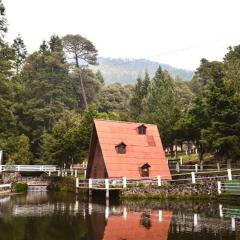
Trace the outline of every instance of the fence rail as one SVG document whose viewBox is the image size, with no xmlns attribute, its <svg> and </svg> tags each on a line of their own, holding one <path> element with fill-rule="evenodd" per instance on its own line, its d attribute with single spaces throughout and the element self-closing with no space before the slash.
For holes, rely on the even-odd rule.
<svg viewBox="0 0 240 240">
<path fill-rule="evenodd" d="M 80 180 L 76 177 L 76 188 L 83 188 L 91 190 L 95 190 L 99 189 L 106 190 L 106 191 L 127 188 L 135 187 L 143 185 L 148 185 L 161 187 L 163 184 L 170 183 L 187 184 L 185 183 L 195 184 L 199 182 L 211 180 L 216 180 L 216 188 L 220 194 L 224 191 L 227 193 L 240 193 L 240 175 L 234 172 L 240 171 L 240 169 L 231 170 L 230 169 L 219 171 L 223 175 L 207 176 L 202 175 L 204 172 L 194 173 L 196 172 L 177 174 L 171 176 L 176 177 L 182 177 L 177 179 L 165 180 L 163 176 L 157 176 L 154 178 L 140 178 L 136 179 L 123 177 L 124 178 L 108 179 L 86 179 Z M 214 170 L 213 173 L 217 173 Z M 207 174 L 210 172 L 205 172 Z"/>
<path fill-rule="evenodd" d="M 8 171 L 12 171 L 33 172 L 55 172 L 57 171 L 57 167 L 54 165 L 0 165 L 0 172 Z"/>
</svg>

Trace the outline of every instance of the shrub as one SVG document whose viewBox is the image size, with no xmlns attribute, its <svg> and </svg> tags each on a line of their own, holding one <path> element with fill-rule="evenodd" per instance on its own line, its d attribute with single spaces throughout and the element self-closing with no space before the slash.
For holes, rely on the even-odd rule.
<svg viewBox="0 0 240 240">
<path fill-rule="evenodd" d="M 25 183 L 16 183 L 14 186 L 14 191 L 17 192 L 26 192 L 28 189 L 28 185 Z"/>
</svg>

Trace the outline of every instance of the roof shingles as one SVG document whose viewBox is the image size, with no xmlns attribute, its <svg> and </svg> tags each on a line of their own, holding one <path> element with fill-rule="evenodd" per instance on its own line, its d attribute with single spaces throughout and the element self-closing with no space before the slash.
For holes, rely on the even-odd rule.
<svg viewBox="0 0 240 240">
<path fill-rule="evenodd" d="M 146 135 L 139 135 L 137 129 L 142 123 L 135 123 L 115 121 L 105 120 L 94 120 L 97 134 L 101 148 L 108 175 L 111 178 L 117 177 L 140 178 L 140 168 L 143 164 L 147 163 L 151 166 L 149 170 L 149 176 L 152 177 L 159 175 L 164 179 L 171 179 L 171 175 L 168 166 L 158 130 L 156 125 L 148 124 L 144 124 L 147 128 Z M 126 145 L 126 154 L 118 154 L 115 147 L 122 142 Z"/>
</svg>

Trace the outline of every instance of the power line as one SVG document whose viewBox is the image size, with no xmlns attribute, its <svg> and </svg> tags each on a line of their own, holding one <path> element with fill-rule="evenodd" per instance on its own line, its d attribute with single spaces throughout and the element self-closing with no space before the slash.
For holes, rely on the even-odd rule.
<svg viewBox="0 0 240 240">
<path fill-rule="evenodd" d="M 185 51 L 192 49 L 199 48 L 199 47 L 211 44 L 218 42 L 220 42 L 220 40 L 214 40 L 216 41 L 207 42 L 194 45 L 179 49 L 172 50 L 164 52 L 154 55 L 146 57 L 143 58 L 153 58 L 161 56 L 164 56 L 180 52 Z"/>
</svg>

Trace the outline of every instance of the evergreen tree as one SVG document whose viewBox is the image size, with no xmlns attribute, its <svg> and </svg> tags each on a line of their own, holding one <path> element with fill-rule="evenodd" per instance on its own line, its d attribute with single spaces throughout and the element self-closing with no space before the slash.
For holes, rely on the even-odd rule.
<svg viewBox="0 0 240 240">
<path fill-rule="evenodd" d="M 175 87 L 174 81 L 166 71 L 163 71 L 160 66 L 155 74 L 155 75 L 149 87 L 147 95 L 143 101 L 143 113 L 140 118 L 145 122 L 154 123 L 158 125 L 165 146 L 167 146 L 173 142 L 173 128 L 178 118 L 180 109 L 179 105 L 178 98 Z"/>
<path fill-rule="evenodd" d="M 147 95 L 149 86 L 151 82 L 148 74 L 146 70 L 145 75 L 145 76 L 143 80 L 139 77 L 135 86 L 134 92 L 130 103 L 131 109 L 131 115 L 133 119 L 138 120 L 139 120 L 141 114 L 143 110 L 143 100 Z"/>
<path fill-rule="evenodd" d="M 85 77 L 86 75 L 84 69 L 89 65 L 87 64 L 94 65 L 95 65 L 97 60 L 96 58 L 97 56 L 97 51 L 95 47 L 92 42 L 85 38 L 80 35 L 67 35 L 63 37 L 63 42 L 64 48 L 66 52 L 69 56 L 75 60 L 75 72 L 77 75 L 80 88 L 81 95 L 83 99 L 85 109 L 89 108 L 88 107 L 88 102 L 85 87 Z"/>
<path fill-rule="evenodd" d="M 44 130 L 51 131 L 54 123 L 61 115 L 65 108 L 74 108 L 75 102 L 74 94 L 68 73 L 68 66 L 65 61 L 63 52 L 58 48 L 51 48 L 45 43 L 41 45 L 41 50 L 30 55 L 27 59 L 22 72 L 23 84 L 22 83 L 25 98 L 17 110 L 19 118 L 18 126 L 21 132 L 25 133 L 31 139 L 32 150 L 35 154 L 35 158 L 39 153 L 39 144 Z"/>
<path fill-rule="evenodd" d="M 211 125 L 205 129 L 202 130 L 202 141 L 210 150 L 215 151 L 215 155 L 219 158 L 226 159 L 235 159 L 240 156 L 240 115 L 240 108 L 239 101 L 234 97 L 235 90 L 227 87 L 226 81 L 224 79 L 225 75 L 224 66 L 222 63 L 215 64 L 217 65 L 218 73 L 216 70 L 218 77 L 215 77 L 208 87 L 208 93 L 206 97 L 207 108 L 207 112 L 211 121 Z"/>
<path fill-rule="evenodd" d="M 13 67 L 15 70 L 17 75 L 19 75 L 21 69 L 25 59 L 26 59 L 27 53 L 26 47 L 20 35 L 15 39 L 14 38 L 14 42 L 11 47 L 14 51 L 14 58 Z"/>
</svg>

